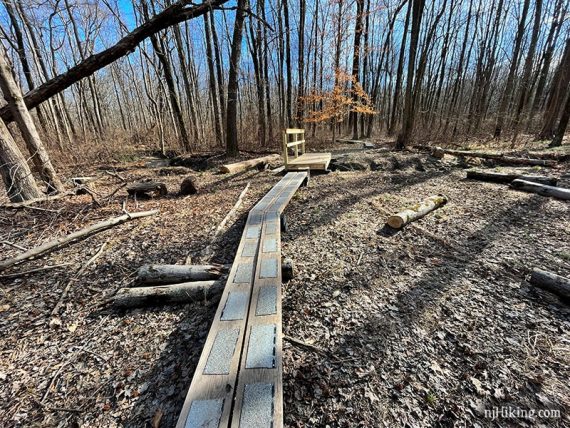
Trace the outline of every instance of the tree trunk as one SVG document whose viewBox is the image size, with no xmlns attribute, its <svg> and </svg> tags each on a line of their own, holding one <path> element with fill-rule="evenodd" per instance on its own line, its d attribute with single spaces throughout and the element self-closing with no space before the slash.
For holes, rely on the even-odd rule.
<svg viewBox="0 0 570 428">
<path fill-rule="evenodd" d="M 195 302 L 203 301 L 207 299 L 215 298 L 220 295 L 224 288 L 224 282 L 220 281 L 198 281 L 171 285 L 148 287 L 126 288 L 119 289 L 117 293 L 112 299 L 112 304 L 116 307 L 126 308 L 137 307 L 152 305 L 171 304 Z"/>
<path fill-rule="evenodd" d="M 570 95 L 567 97 L 565 105 L 557 128 L 554 136 L 550 145 L 550 147 L 557 147 L 562 145 L 562 141 L 568 125 L 570 117 Z"/>
<path fill-rule="evenodd" d="M 222 165 L 219 170 L 224 173 L 235 173 L 249 170 L 251 169 L 264 167 L 266 165 L 271 162 L 275 162 L 281 159 L 280 155 L 275 154 L 263 157 L 230 164 Z"/>
<path fill-rule="evenodd" d="M 40 138 L 32 118 L 23 100 L 20 90 L 15 81 L 3 47 L 0 51 L 0 87 L 11 111 L 17 123 L 30 154 L 33 162 L 40 176 L 47 184 L 48 192 L 57 192 L 65 190 L 63 185 L 59 179 L 52 165 L 48 154 Z"/>
<path fill-rule="evenodd" d="M 419 38 L 424 5 L 425 0 L 413 0 L 412 23 L 408 64 L 404 112 L 403 119 L 403 127 L 401 132 L 398 136 L 396 144 L 396 149 L 404 149 L 411 139 L 414 125 L 415 111 L 413 91 L 414 87 L 414 80 L 415 62 Z"/>
<path fill-rule="evenodd" d="M 244 23 L 245 15 L 245 8 L 247 4 L 247 0 L 238 0 L 232 41 L 228 80 L 228 87 L 226 137 L 226 154 L 229 156 L 236 156 L 239 154 L 237 121 L 238 83 Z"/>
<path fill-rule="evenodd" d="M 216 139 L 217 143 L 221 146 L 223 145 L 223 128 L 220 108 L 218 84 L 222 84 L 216 78 L 214 61 L 215 59 L 213 55 L 212 40 L 208 14 L 204 15 L 204 20 L 206 51 L 206 60 L 208 65 L 209 79 L 210 96 L 212 104 L 214 124 Z"/>
<path fill-rule="evenodd" d="M 28 165 L 26 159 L 17 146 L 4 122 L 0 118 L 0 172 L 10 201 L 15 203 L 35 199 L 41 197 L 41 192 L 36 183 Z"/>
<path fill-rule="evenodd" d="M 356 0 L 357 7 L 355 29 L 353 47 L 352 75 L 351 88 L 352 92 L 351 96 L 355 104 L 358 102 L 358 96 L 354 87 L 359 83 L 360 65 L 360 47 L 363 28 L 364 0 Z M 351 110 L 349 116 L 349 125 L 352 129 L 352 139 L 359 139 L 358 130 L 358 115 L 355 110 Z"/>
<path fill-rule="evenodd" d="M 402 84 L 403 71 L 405 55 L 405 49 L 411 12 L 412 8 L 412 1 L 409 1 L 403 31 L 402 39 L 399 52 L 399 57 L 396 75 L 396 80 L 394 92 L 394 100 L 390 117 L 388 131 L 388 135 L 390 136 L 394 134 L 396 123 L 396 116 L 399 103 L 400 95 Z"/>
<path fill-rule="evenodd" d="M 509 104 L 511 100 L 514 84 L 515 74 L 518 67 L 521 47 L 525 31 L 525 27 L 530 1 L 531 0 L 524 0 L 521 17 L 520 18 L 516 35 L 515 44 L 512 55 L 512 58 L 505 88 L 502 94 L 499 107 L 497 121 L 494 133 L 494 138 L 500 138 L 504 124 L 505 118 Z"/>
</svg>

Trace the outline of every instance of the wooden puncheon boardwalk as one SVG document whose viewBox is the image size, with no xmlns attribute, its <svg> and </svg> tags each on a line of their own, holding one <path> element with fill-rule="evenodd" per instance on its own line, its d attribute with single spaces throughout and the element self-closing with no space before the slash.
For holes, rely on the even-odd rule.
<svg viewBox="0 0 570 428">
<path fill-rule="evenodd" d="M 177 424 L 177 428 L 268 427 L 278 428 L 283 426 L 281 294 L 281 261 L 280 216 L 298 188 L 308 177 L 307 172 L 290 172 L 262 198 L 250 212 L 229 276 Z"/>
</svg>

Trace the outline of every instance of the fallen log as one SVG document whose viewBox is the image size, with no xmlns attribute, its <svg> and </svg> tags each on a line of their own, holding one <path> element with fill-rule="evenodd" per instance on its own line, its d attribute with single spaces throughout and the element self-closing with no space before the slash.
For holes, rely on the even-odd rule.
<svg viewBox="0 0 570 428">
<path fill-rule="evenodd" d="M 216 297 L 224 290 L 224 281 L 199 281 L 169 285 L 165 285 L 148 287 L 124 288 L 120 289 L 112 299 L 113 306 L 124 308 L 138 307 L 142 306 L 193 302 Z"/>
<path fill-rule="evenodd" d="M 570 299 L 570 279 L 558 275 L 550 272 L 538 269 L 533 269 L 529 282 L 533 285 L 558 295 L 567 299 Z"/>
<path fill-rule="evenodd" d="M 531 182 L 526 180 L 516 179 L 509 186 L 514 189 L 538 194 L 542 196 L 546 196 L 566 200 L 570 200 L 570 189 L 545 185 Z"/>
<path fill-rule="evenodd" d="M 137 272 L 137 282 L 141 284 L 169 284 L 182 283 L 192 281 L 201 281 L 219 279 L 225 273 L 227 273 L 227 268 L 222 265 L 162 265 L 151 264 L 141 266 Z"/>
<path fill-rule="evenodd" d="M 276 154 L 263 157 L 230 164 L 222 165 L 219 170 L 224 173 L 236 173 L 245 171 L 256 168 L 261 168 L 272 162 L 279 160 L 282 156 Z"/>
<path fill-rule="evenodd" d="M 510 173 L 487 172 L 468 170 L 467 173 L 467 178 L 469 179 L 492 182 L 508 184 L 517 179 L 554 186 L 557 184 L 557 178 L 542 176 L 531 176 L 514 173 L 508 174 Z"/>
<path fill-rule="evenodd" d="M 437 147 L 431 151 L 433 156 L 439 159 L 443 158 L 443 155 L 446 154 L 454 156 L 470 157 L 495 160 L 501 163 L 506 164 L 540 166 L 545 166 L 550 167 L 555 166 L 557 162 L 553 160 L 533 159 L 522 158 L 507 156 L 498 153 L 478 152 L 462 150 L 443 149 L 442 147 Z"/>
<path fill-rule="evenodd" d="M 154 182 L 141 182 L 132 184 L 127 187 L 127 193 L 132 196 L 141 197 L 149 197 L 151 193 L 158 196 L 166 196 L 168 192 L 165 184 L 161 182 Z"/>
<path fill-rule="evenodd" d="M 158 214 L 158 210 L 147 211 L 134 213 L 128 213 L 124 215 L 106 220 L 87 227 L 62 237 L 53 240 L 8 259 L 0 261 L 0 271 L 21 263 L 28 260 L 31 260 L 62 248 L 74 242 L 88 237 L 95 234 L 131 220 L 150 216 Z"/>
<path fill-rule="evenodd" d="M 431 196 L 423 201 L 418 205 L 398 213 L 398 214 L 390 216 L 387 221 L 387 224 L 394 229 L 400 229 L 409 223 L 419 219 L 438 208 L 446 204 L 448 200 L 444 195 L 437 195 L 435 196 Z"/>
</svg>

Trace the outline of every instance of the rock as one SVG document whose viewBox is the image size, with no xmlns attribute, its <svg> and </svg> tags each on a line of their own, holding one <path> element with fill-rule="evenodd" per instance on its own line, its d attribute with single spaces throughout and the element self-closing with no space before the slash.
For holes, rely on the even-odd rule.
<svg viewBox="0 0 570 428">
<path fill-rule="evenodd" d="M 180 195 L 189 195 L 196 194 L 198 191 L 194 180 L 193 177 L 186 177 L 182 182 L 180 188 Z"/>
</svg>

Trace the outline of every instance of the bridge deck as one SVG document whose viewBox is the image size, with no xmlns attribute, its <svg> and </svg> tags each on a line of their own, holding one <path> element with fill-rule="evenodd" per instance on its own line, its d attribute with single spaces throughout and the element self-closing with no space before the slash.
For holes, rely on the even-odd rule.
<svg viewBox="0 0 570 428">
<path fill-rule="evenodd" d="M 307 172 L 293 172 L 288 174 L 263 197 L 249 213 L 240 244 L 223 293 L 177 424 L 177 428 L 218 428 L 231 426 L 247 428 L 254 427 L 283 427 L 282 376 L 281 278 L 280 215 L 298 188 L 308 177 Z"/>
</svg>

